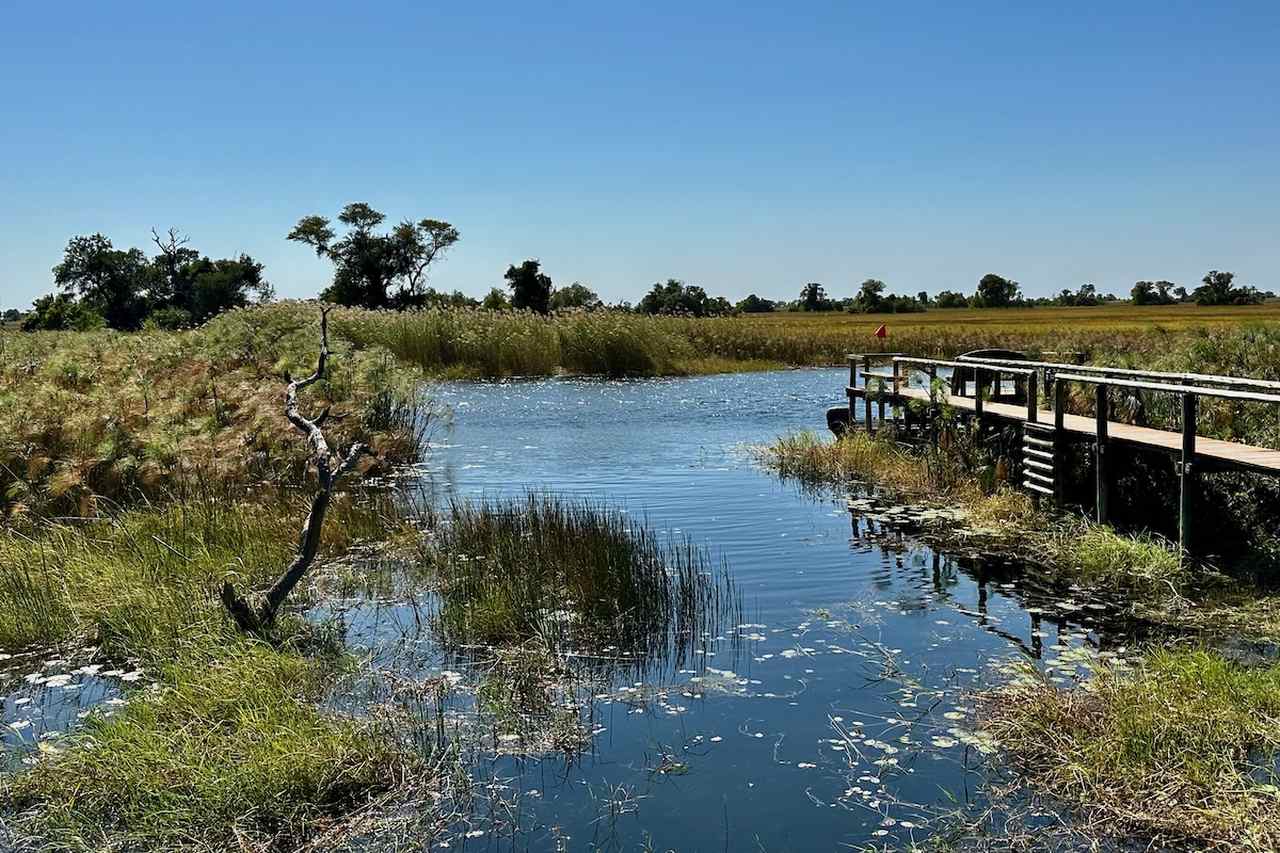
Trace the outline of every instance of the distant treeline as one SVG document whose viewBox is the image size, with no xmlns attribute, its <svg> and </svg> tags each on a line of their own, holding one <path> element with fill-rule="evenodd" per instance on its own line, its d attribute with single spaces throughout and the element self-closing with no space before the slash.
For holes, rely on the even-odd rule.
<svg viewBox="0 0 1280 853">
<path fill-rule="evenodd" d="M 286 238 L 306 245 L 334 265 L 333 279 L 319 295 L 326 301 L 352 307 L 399 310 L 434 307 L 547 312 L 606 308 L 652 315 L 718 316 L 786 311 L 846 311 L 856 313 L 899 313 L 966 307 L 1088 306 L 1123 301 L 1118 295 L 1099 293 L 1091 282 L 1051 297 L 1025 298 L 1017 281 L 992 273 L 982 276 L 971 295 L 947 289 L 932 297 L 924 290 L 912 295 L 891 294 L 883 281 L 868 278 L 848 297 L 834 298 L 820 282 L 805 283 L 794 301 L 775 301 L 752 294 L 735 303 L 675 278 L 654 284 L 638 303 L 605 304 L 590 287 L 578 281 L 557 288 L 536 258 L 509 265 L 502 282 L 478 300 L 459 291 L 439 292 L 427 284 L 428 272 L 462 236 L 451 223 L 435 219 L 405 220 L 386 231 L 379 230 L 386 217 L 366 203 L 346 205 L 337 217 L 341 232 L 323 215 L 302 217 Z M 72 237 L 52 275 L 57 291 L 37 299 L 28 313 L 11 308 L 3 312 L 5 322 L 19 322 L 27 330 L 177 328 L 195 326 L 226 310 L 272 299 L 273 292 L 260 264 L 244 253 L 235 258 L 212 259 L 187 246 L 188 240 L 172 228 L 163 236 L 152 230 L 153 255 L 136 248 L 118 249 L 102 234 Z M 1135 282 L 1127 300 L 1140 305 L 1192 302 L 1202 305 L 1253 304 L 1275 295 L 1249 286 L 1235 286 L 1233 273 L 1211 270 L 1192 291 L 1165 280 Z"/>
</svg>

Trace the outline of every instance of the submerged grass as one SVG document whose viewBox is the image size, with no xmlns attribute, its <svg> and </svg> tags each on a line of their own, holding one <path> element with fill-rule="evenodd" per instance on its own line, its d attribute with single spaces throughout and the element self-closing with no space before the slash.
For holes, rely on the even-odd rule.
<svg viewBox="0 0 1280 853">
<path fill-rule="evenodd" d="M 1142 836 L 1194 849 L 1269 850 L 1280 848 L 1280 794 L 1275 763 L 1280 751 L 1280 663 L 1250 668 L 1211 650 L 1179 648 L 1150 650 L 1132 672 L 1102 666 L 1082 690 L 1059 689 L 1044 683 L 1020 683 L 992 694 L 984 705 L 982 723 L 1013 759 L 1021 776 L 1037 791 L 1075 806 L 1096 829 L 1114 837 Z"/>
</svg>

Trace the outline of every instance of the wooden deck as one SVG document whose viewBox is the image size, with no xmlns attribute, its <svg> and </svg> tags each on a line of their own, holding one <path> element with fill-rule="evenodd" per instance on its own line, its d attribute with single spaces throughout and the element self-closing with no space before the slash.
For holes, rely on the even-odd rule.
<svg viewBox="0 0 1280 853">
<path fill-rule="evenodd" d="M 1199 436 L 1195 442 L 1195 459 L 1205 470 L 1246 469 L 1280 476 L 1280 450 L 1260 447 Z M 1107 437 L 1110 442 L 1179 454 L 1182 448 L 1181 433 L 1108 421 Z M 1026 405 L 984 401 L 983 416 L 1021 423 L 1029 419 Z M 1063 428 L 1067 433 L 1096 440 L 1096 422 L 1094 417 L 1067 413 L 1063 418 Z M 883 398 L 887 404 L 901 406 L 912 400 L 930 400 L 929 392 L 924 388 L 899 387 L 897 394 L 885 393 Z M 971 413 L 975 412 L 975 400 L 971 397 L 947 396 L 945 403 L 955 409 Z M 1054 425 L 1054 414 L 1051 410 L 1037 409 L 1037 423 Z M 847 391 L 850 397 L 863 398 L 865 389 L 849 387 Z"/>
</svg>

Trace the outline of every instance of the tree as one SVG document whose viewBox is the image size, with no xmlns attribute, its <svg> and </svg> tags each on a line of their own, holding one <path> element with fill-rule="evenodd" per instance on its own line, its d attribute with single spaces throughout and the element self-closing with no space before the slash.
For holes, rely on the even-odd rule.
<svg viewBox="0 0 1280 853">
<path fill-rule="evenodd" d="M 963 308 L 968 306 L 968 299 L 962 294 L 958 292 L 950 290 L 942 290 L 937 296 L 934 301 L 936 307 L 945 309 L 950 308 Z"/>
<path fill-rule="evenodd" d="M 875 313 L 884 309 L 884 300 L 883 296 L 886 286 L 884 282 L 876 279 L 868 278 L 862 282 L 849 310 L 861 313 Z"/>
<path fill-rule="evenodd" d="M 457 229 L 447 222 L 431 219 L 405 220 L 384 235 L 374 231 L 385 219 L 385 215 L 363 202 L 347 204 L 337 218 L 349 229 L 340 239 L 327 218 L 316 215 L 304 216 L 288 234 L 288 239 L 311 246 L 318 256 L 329 259 L 335 266 L 334 281 L 321 295 L 322 299 L 345 305 L 378 308 L 392 307 L 401 309 L 425 305 L 425 284 L 429 267 L 461 238 Z"/>
<path fill-rule="evenodd" d="M 1154 281 L 1137 281 L 1131 290 L 1131 301 L 1136 305 L 1165 305 L 1175 303 L 1175 291 L 1173 283 L 1166 280 Z"/>
<path fill-rule="evenodd" d="M 13 308 L 4 310 L 3 315 L 3 320 L 6 322 L 16 322 L 22 319 L 23 314 L 19 309 Z"/>
<path fill-rule="evenodd" d="M 648 314 L 683 315 L 702 317 L 732 312 L 733 308 L 724 297 L 709 298 L 702 286 L 688 285 L 679 280 L 669 279 L 664 283 L 655 283 L 650 290 L 635 308 L 638 312 Z"/>
<path fill-rule="evenodd" d="M 830 304 L 822 284 L 815 282 L 810 282 L 803 286 L 800 296 L 800 305 L 802 311 L 821 311 L 830 310 Z"/>
<path fill-rule="evenodd" d="M 86 331 L 103 327 L 105 322 L 102 316 L 86 306 L 83 302 L 63 293 L 41 296 L 34 301 L 32 310 L 22 322 L 22 331 L 50 330 L 54 331 L 67 330 Z"/>
<path fill-rule="evenodd" d="M 518 310 L 530 310 L 543 314 L 548 313 L 552 289 L 552 279 L 540 271 L 540 262 L 534 258 L 523 262 L 520 266 L 510 265 L 504 276 L 508 286 L 512 291 L 512 306 Z"/>
<path fill-rule="evenodd" d="M 78 297 L 88 309 L 101 315 L 110 328 L 129 330 L 139 328 L 148 311 L 148 291 L 153 282 L 147 259 L 140 249 L 117 250 L 106 236 L 98 233 L 92 235 L 72 237 L 64 251 L 63 261 L 53 268 L 54 281 L 69 296 Z"/>
<path fill-rule="evenodd" d="M 572 309 L 581 309 L 594 310 L 604 306 L 596 292 L 576 281 L 566 287 L 555 289 L 550 298 L 549 306 L 552 311 Z"/>
<path fill-rule="evenodd" d="M 1191 295 L 1198 304 L 1204 306 L 1234 304 L 1256 304 L 1262 302 L 1262 294 L 1255 288 L 1250 286 L 1238 287 L 1233 286 L 1234 273 L 1230 272 L 1211 270 L 1202 278 L 1202 285 L 1194 290 Z"/>
<path fill-rule="evenodd" d="M 482 301 L 482 307 L 487 310 L 498 311 L 511 309 L 511 302 L 506 293 L 499 288 L 493 287 Z"/>
<path fill-rule="evenodd" d="M 776 303 L 770 300 L 762 298 L 753 293 L 742 300 L 736 305 L 736 310 L 745 313 L 768 313 L 776 310 Z"/>
<path fill-rule="evenodd" d="M 1019 296 L 1020 287 L 1018 282 L 989 272 L 980 280 L 974 302 L 980 307 L 1007 307 L 1015 303 Z"/>
<path fill-rule="evenodd" d="M 927 292 L 921 289 L 915 297 L 922 307 L 926 307 L 931 303 Z"/>
</svg>

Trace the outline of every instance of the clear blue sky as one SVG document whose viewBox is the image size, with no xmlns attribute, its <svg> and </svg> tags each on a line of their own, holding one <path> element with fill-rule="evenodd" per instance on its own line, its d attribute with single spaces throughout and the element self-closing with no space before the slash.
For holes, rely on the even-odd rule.
<svg viewBox="0 0 1280 853">
<path fill-rule="evenodd" d="M 179 227 L 206 254 L 254 254 L 282 296 L 312 296 L 329 281 L 329 268 L 284 235 L 304 213 L 335 214 L 346 201 L 367 201 L 394 219 L 429 216 L 457 224 L 463 239 L 433 275 L 434 286 L 482 295 L 511 262 L 538 256 L 557 283 L 584 280 L 609 300 L 637 299 L 653 281 L 675 276 L 728 296 L 794 297 L 804 281 L 817 280 L 841 296 L 872 275 L 897 292 L 971 290 L 988 270 L 1015 277 L 1035 296 L 1088 282 L 1123 293 L 1140 277 L 1192 284 L 1210 267 L 1235 270 L 1241 282 L 1280 291 L 1280 3 L 733 3 L 253 4 L 39 3 L 1 1 L 0 39 L 0 306 L 23 305 L 52 286 L 49 272 L 70 235 L 102 231 L 119 246 L 146 245 L 149 228 Z"/>
</svg>

